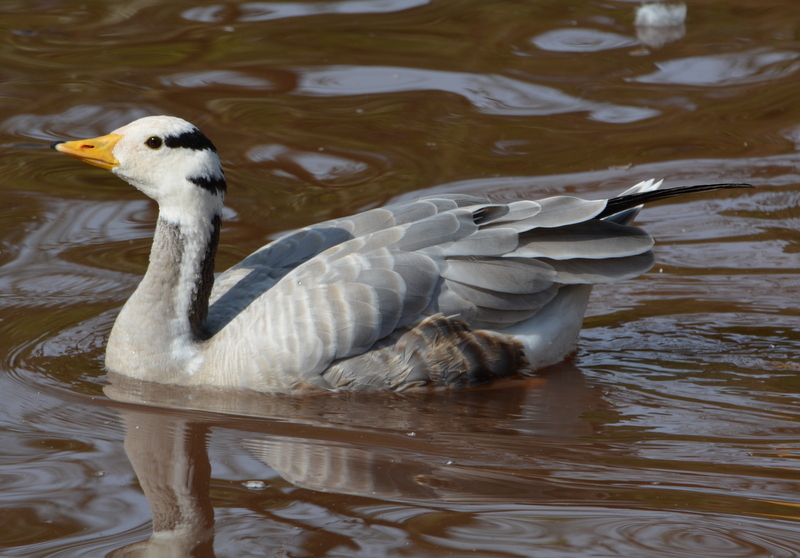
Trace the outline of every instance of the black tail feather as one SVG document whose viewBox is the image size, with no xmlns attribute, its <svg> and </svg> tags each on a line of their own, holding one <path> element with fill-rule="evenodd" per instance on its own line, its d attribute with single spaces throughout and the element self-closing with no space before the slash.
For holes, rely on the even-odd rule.
<svg viewBox="0 0 800 558">
<path fill-rule="evenodd" d="M 715 184 L 684 186 L 662 190 L 658 190 L 621 196 L 609 199 L 605 209 L 594 218 L 601 219 L 643 204 L 659 200 L 691 193 L 696 193 L 721 189 L 742 188 L 753 188 L 752 184 L 742 183 L 723 183 L 719 184 Z"/>
</svg>

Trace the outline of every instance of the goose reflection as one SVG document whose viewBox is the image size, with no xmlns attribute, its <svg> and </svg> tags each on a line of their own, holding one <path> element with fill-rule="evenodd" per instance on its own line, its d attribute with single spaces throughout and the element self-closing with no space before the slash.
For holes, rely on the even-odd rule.
<svg viewBox="0 0 800 558">
<path fill-rule="evenodd" d="M 112 374 L 104 392 L 115 401 L 126 428 L 125 448 L 151 509 L 153 534 L 149 539 L 118 549 L 112 556 L 213 556 L 214 504 L 210 495 L 211 469 L 208 448 L 211 433 L 234 430 L 242 451 L 259 460 L 295 487 L 316 493 L 323 492 L 429 506 L 439 503 L 512 504 L 570 500 L 596 500 L 604 496 L 555 474 L 556 463 L 594 429 L 582 416 L 605 405 L 596 389 L 585 386 L 580 370 L 568 363 L 540 378 L 510 382 L 484 389 L 448 392 L 436 391 L 363 397 L 358 394 L 327 394 L 323 397 L 282 396 L 205 388 L 170 387 Z M 286 499 L 269 481 L 245 483 Z M 330 516 L 359 515 L 350 504 L 330 510 Z M 315 505 L 330 506 L 329 500 L 319 499 Z"/>
</svg>

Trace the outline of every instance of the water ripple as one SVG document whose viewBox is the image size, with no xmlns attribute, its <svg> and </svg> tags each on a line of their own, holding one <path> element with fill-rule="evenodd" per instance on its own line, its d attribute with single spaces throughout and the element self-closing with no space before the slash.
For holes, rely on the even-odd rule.
<svg viewBox="0 0 800 558">
<path fill-rule="evenodd" d="M 235 21 L 246 22 L 257 22 L 288 18 L 329 14 L 342 14 L 351 15 L 356 14 L 391 13 L 411 9 L 429 4 L 431 0 L 347 0 L 336 2 L 250 2 L 241 4 L 237 7 Z M 181 15 L 187 20 L 208 23 L 227 21 L 228 7 L 224 5 L 216 5 L 186 9 Z"/>
<path fill-rule="evenodd" d="M 594 52 L 635 46 L 638 42 L 630 37 L 613 33 L 589 29 L 571 28 L 573 29 L 561 29 L 545 32 L 531 39 L 531 43 L 544 50 L 559 52 Z"/>
<path fill-rule="evenodd" d="M 380 161 L 378 157 L 364 154 L 338 153 L 320 150 L 316 152 L 289 148 L 283 145 L 273 144 L 254 147 L 246 155 L 252 162 L 265 163 L 269 167 L 310 182 L 338 187 L 351 186 L 368 182 L 380 174 L 386 165 L 386 161 Z"/>
<path fill-rule="evenodd" d="M 800 57 L 800 53 L 787 51 L 772 51 L 764 49 L 756 49 L 747 52 L 691 57 L 665 61 L 656 63 L 658 71 L 631 79 L 636 82 L 655 84 L 675 84 L 717 87 L 736 84 L 772 81 L 792 75 L 800 68 L 800 63 L 794 62 Z"/>
<path fill-rule="evenodd" d="M 654 117 L 661 113 L 654 109 L 595 102 L 572 96 L 553 88 L 495 74 L 488 75 L 456 72 L 446 72 L 412 68 L 384 67 L 329 66 L 324 68 L 310 68 L 298 69 L 299 77 L 296 94 L 318 96 L 362 95 L 394 93 L 406 91 L 437 90 L 456 94 L 468 99 L 476 109 L 484 114 L 518 116 L 536 116 L 575 112 L 588 112 L 593 120 L 611 123 L 629 123 Z"/>
<path fill-rule="evenodd" d="M 166 86 L 174 86 L 194 88 L 229 86 L 246 89 L 272 90 L 277 88 L 271 81 L 239 71 L 227 70 L 200 70 L 202 71 L 183 72 L 163 77 L 160 81 Z"/>
<path fill-rule="evenodd" d="M 68 137 L 78 137 L 83 138 L 96 137 L 107 133 L 138 118 L 159 113 L 139 107 L 135 108 L 126 106 L 90 105 L 83 104 L 73 106 L 59 113 L 42 115 L 36 114 L 17 114 L 10 117 L 0 124 L 0 130 L 18 136 L 45 140 L 64 139 Z"/>
<path fill-rule="evenodd" d="M 570 508 L 560 512 L 551 508 L 539 515 L 532 511 L 504 513 L 491 512 L 469 521 L 459 521 L 447 530 L 446 536 L 431 535 L 420 521 L 414 522 L 424 529 L 422 534 L 430 543 L 461 551 L 484 552 L 509 556 L 532 556 L 530 549 L 537 548 L 536 556 L 598 556 L 598 552 L 611 556 L 646 556 L 654 558 L 697 556 L 728 558 L 760 556 L 794 557 L 796 524 L 792 522 L 757 520 L 721 515 L 694 514 L 615 509 L 612 518 L 607 510 Z"/>
<path fill-rule="evenodd" d="M 48 208 L 44 216 L 29 224 L 25 236 L 13 245 L 13 256 L 3 267 L 4 272 L 0 278 L 0 289 L 4 294 L 2 305 L 41 306 L 51 300 L 53 305 L 60 306 L 66 303 L 113 301 L 123 298 L 135 280 L 115 270 L 114 260 L 127 260 L 133 247 L 127 244 L 123 250 L 109 248 L 105 243 L 127 241 L 133 238 L 145 238 L 150 235 L 135 224 L 131 216 L 147 208 L 147 201 L 105 203 L 80 201 L 58 203 L 44 199 L 41 203 Z M 76 248 L 85 254 L 100 252 L 88 258 L 104 264 L 105 269 L 70 261 L 69 250 Z"/>
</svg>

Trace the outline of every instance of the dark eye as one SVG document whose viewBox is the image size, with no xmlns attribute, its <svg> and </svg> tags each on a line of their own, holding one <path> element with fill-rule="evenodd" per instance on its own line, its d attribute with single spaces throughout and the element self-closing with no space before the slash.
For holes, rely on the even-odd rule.
<svg viewBox="0 0 800 558">
<path fill-rule="evenodd" d="M 161 147 L 163 142 L 161 138 L 157 136 L 152 136 L 145 141 L 145 145 L 152 149 L 157 149 Z"/>
</svg>

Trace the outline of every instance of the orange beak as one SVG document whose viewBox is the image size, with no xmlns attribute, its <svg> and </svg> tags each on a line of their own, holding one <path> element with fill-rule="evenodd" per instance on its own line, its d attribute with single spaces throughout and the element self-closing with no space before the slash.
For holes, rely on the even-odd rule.
<svg viewBox="0 0 800 558">
<path fill-rule="evenodd" d="M 65 142 L 54 142 L 51 147 L 57 151 L 81 160 L 91 165 L 106 169 L 111 169 L 119 165 L 119 161 L 114 156 L 112 152 L 115 145 L 120 140 L 122 136 L 115 134 L 110 134 L 93 139 L 80 140 Z"/>
</svg>

